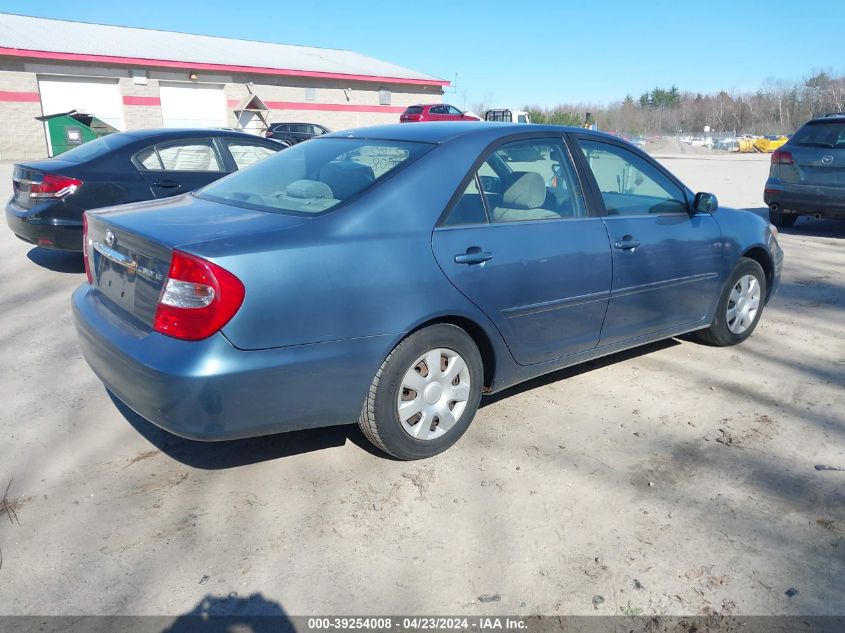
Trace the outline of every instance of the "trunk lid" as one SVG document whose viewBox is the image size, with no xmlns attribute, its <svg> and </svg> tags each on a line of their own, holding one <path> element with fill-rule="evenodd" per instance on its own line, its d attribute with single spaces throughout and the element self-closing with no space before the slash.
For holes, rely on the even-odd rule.
<svg viewBox="0 0 845 633">
<path fill-rule="evenodd" d="M 88 213 L 88 232 L 85 247 L 89 260 L 93 286 L 107 299 L 113 310 L 127 320 L 148 330 L 153 324 L 160 294 L 169 271 L 172 251 L 178 248 L 188 251 L 201 244 L 223 240 L 229 245 L 241 240 L 293 227 L 308 221 L 303 218 L 246 209 L 205 200 L 187 194 L 167 201 L 151 201 Z"/>
<path fill-rule="evenodd" d="M 845 149 L 800 146 L 790 147 L 794 165 L 781 165 L 782 179 L 787 182 L 816 186 L 845 187 Z"/>
</svg>

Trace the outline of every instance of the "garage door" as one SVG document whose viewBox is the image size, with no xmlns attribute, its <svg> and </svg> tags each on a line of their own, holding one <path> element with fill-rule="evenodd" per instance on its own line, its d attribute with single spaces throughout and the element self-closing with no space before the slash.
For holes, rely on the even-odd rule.
<svg viewBox="0 0 845 633">
<path fill-rule="evenodd" d="M 164 127 L 223 127 L 227 126 L 226 100 L 222 85 L 171 83 L 160 82 L 160 94 L 163 123 Z"/>
<path fill-rule="evenodd" d="M 46 115 L 76 110 L 82 113 L 94 115 L 105 122 L 120 130 L 124 130 L 123 105 L 117 79 L 109 79 L 45 76 L 38 76 L 38 82 L 42 108 L 42 114 Z"/>
</svg>

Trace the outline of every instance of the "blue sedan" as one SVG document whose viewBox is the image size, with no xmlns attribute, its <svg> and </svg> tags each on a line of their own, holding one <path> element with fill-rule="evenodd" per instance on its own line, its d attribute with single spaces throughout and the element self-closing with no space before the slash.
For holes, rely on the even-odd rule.
<svg viewBox="0 0 845 633">
<path fill-rule="evenodd" d="M 443 123 L 374 127 L 331 134 L 300 144 L 188 195 L 86 213 L 84 247 L 88 281 L 73 294 L 74 315 L 85 359 L 111 392 L 145 418 L 176 435 L 201 440 L 220 440 L 356 422 L 375 445 L 399 459 L 433 456 L 455 443 L 470 425 L 482 397 L 537 376 L 618 351 L 689 332 L 716 346 L 735 345 L 750 336 L 778 285 L 783 258 L 774 227 L 755 214 L 719 207 L 715 195 L 692 192 L 645 153 L 615 137 L 585 130 L 553 126 Z"/>
</svg>

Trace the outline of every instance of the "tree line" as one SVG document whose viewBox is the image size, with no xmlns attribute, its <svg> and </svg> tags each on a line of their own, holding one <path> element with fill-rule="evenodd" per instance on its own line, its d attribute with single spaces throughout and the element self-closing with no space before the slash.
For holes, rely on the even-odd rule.
<svg viewBox="0 0 845 633">
<path fill-rule="evenodd" d="M 767 80 L 757 92 L 729 92 L 724 90 L 710 94 L 682 92 L 675 84 L 668 88 L 656 87 L 636 98 L 630 94 L 620 101 L 607 104 L 561 104 L 552 108 L 526 106 L 533 122 L 567 125 L 582 125 L 588 112 L 594 118 L 600 129 L 621 131 L 633 134 L 674 134 L 679 133 L 702 134 L 705 126 L 709 126 L 712 133 L 745 133 L 765 135 L 792 133 L 806 121 L 814 117 L 828 113 L 845 111 L 845 76 L 832 76 L 826 72 L 816 72 L 797 82 Z"/>
</svg>

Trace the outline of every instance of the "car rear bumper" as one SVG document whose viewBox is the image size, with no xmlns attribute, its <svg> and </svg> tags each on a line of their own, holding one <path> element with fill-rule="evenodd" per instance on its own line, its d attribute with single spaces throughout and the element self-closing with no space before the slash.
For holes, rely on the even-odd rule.
<svg viewBox="0 0 845 633">
<path fill-rule="evenodd" d="M 42 247 L 81 252 L 82 248 L 82 221 L 64 220 L 42 217 L 43 210 L 27 210 L 19 207 L 11 199 L 6 206 L 6 220 L 9 227 L 15 234 L 23 240 Z"/>
<path fill-rule="evenodd" d="M 845 187 L 830 187 L 807 185 L 798 185 L 769 180 L 765 186 L 764 195 L 764 200 L 767 206 L 777 204 L 784 213 L 793 213 L 807 215 L 820 214 L 829 217 L 845 218 Z"/>
<path fill-rule="evenodd" d="M 72 303 L 74 319 L 83 355 L 92 369 L 111 393 L 144 418 L 175 435 L 202 441 L 225 440 L 355 422 L 358 416 L 374 375 L 393 343 L 393 336 L 371 337 L 266 350 L 248 351 L 236 349 L 220 332 L 202 341 L 189 342 L 142 330 L 119 318 L 89 284 L 83 284 L 73 294 Z"/>
</svg>

